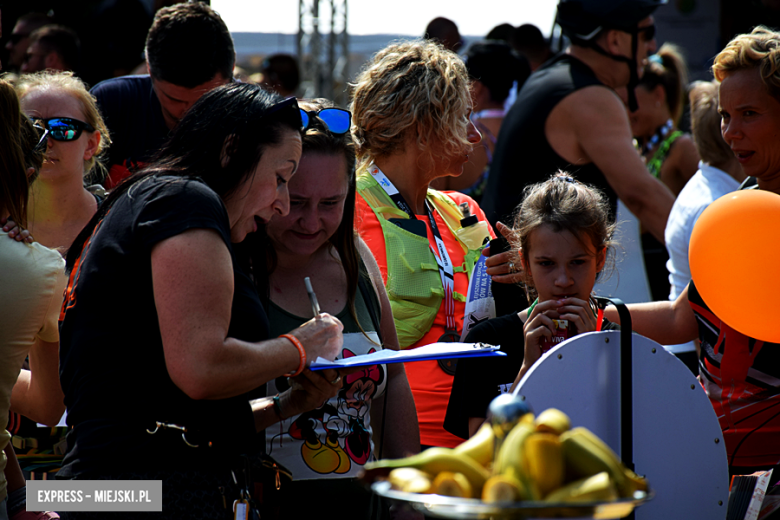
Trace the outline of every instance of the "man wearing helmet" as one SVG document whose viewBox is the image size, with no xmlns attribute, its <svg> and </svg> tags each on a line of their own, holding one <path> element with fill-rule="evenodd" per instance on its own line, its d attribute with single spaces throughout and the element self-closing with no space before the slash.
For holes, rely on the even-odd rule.
<svg viewBox="0 0 780 520">
<path fill-rule="evenodd" d="M 634 213 L 644 227 L 661 241 L 674 198 L 670 191 L 649 173 L 633 146 L 631 130 L 624 103 L 616 92 L 627 90 L 628 106 L 635 110 L 636 100 L 633 92 L 647 56 L 656 49 L 655 28 L 651 13 L 667 0 L 559 0 L 557 22 L 571 42 L 566 51 L 554 57 L 531 75 L 504 121 L 497 144 L 482 205 L 484 211 L 493 224 L 498 220 L 508 223 L 526 185 L 543 181 L 558 169 L 571 172 L 579 180 L 605 190 L 615 213 L 618 198 Z"/>
</svg>

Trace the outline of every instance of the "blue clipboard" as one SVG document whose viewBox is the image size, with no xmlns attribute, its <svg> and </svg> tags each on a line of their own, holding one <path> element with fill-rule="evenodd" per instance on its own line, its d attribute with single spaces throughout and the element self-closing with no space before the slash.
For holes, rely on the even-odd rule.
<svg viewBox="0 0 780 520">
<path fill-rule="evenodd" d="M 481 343 L 470 343 L 448 342 L 446 343 L 435 343 L 412 349 L 398 351 L 389 349 L 376 351 L 370 354 L 332 361 L 322 358 L 318 358 L 308 367 L 312 370 L 333 369 L 395 363 L 452 358 L 475 357 L 487 357 L 506 356 L 506 353 L 498 351 L 500 347 Z"/>
</svg>

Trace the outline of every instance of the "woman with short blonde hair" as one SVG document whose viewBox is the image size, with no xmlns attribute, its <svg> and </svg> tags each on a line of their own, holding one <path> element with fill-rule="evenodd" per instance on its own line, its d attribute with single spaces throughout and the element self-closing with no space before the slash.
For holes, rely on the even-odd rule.
<svg viewBox="0 0 780 520">
<path fill-rule="evenodd" d="M 413 348 L 440 341 L 459 341 L 464 324 L 466 295 L 473 268 L 484 240 L 493 234 L 476 202 L 468 196 L 455 192 L 441 192 L 428 188 L 433 179 L 461 174 L 473 147 L 482 138 L 469 117 L 472 108 L 466 67 L 457 55 L 432 42 L 410 41 L 392 44 L 375 55 L 357 78 L 351 108 L 353 116 L 352 132 L 356 142 L 358 159 L 356 226 L 377 260 L 388 293 L 401 348 Z M 415 401 L 422 446 L 456 446 L 461 440 L 443 429 L 443 421 L 452 385 L 455 364 L 423 361 L 407 364 L 406 370 Z"/>
<path fill-rule="evenodd" d="M 712 67 L 713 74 L 718 82 L 722 82 L 724 78 L 736 71 L 757 68 L 761 79 L 773 97 L 780 99 L 780 41 L 778 41 L 778 33 L 763 26 L 758 26 L 750 33 L 737 36 L 718 54 Z"/>
<path fill-rule="evenodd" d="M 475 143 L 470 141 L 469 132 L 475 133 L 468 118 L 471 109 L 468 76 L 464 63 L 454 54 L 437 44 L 421 41 L 392 44 L 375 55 L 371 63 L 359 76 L 355 85 L 352 104 L 353 116 L 352 132 L 356 143 L 360 167 L 368 162 L 398 153 L 405 149 L 410 136 L 423 153 L 422 158 L 431 162 L 439 158 L 468 153 Z"/>
</svg>

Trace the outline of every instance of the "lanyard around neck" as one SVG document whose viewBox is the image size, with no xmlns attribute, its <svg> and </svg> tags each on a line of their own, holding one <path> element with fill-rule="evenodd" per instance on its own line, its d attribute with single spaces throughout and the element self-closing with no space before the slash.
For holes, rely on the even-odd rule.
<svg viewBox="0 0 780 520">
<path fill-rule="evenodd" d="M 454 275 L 453 266 L 448 252 L 442 238 L 431 207 L 426 198 L 425 205 L 426 211 L 438 251 L 431 246 L 436 261 L 445 295 L 445 312 L 446 316 L 445 333 L 457 331 L 454 315 Z M 416 215 L 392 182 L 388 179 L 378 166 L 371 164 L 368 169 L 379 185 L 397 206 L 401 210 L 408 214 L 411 219 L 417 219 Z"/>
</svg>

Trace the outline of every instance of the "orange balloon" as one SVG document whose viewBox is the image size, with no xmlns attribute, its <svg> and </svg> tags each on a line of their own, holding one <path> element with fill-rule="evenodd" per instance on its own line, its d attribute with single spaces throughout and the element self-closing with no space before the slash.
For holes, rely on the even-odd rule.
<svg viewBox="0 0 780 520">
<path fill-rule="evenodd" d="M 780 288 L 780 194 L 754 189 L 736 191 L 719 198 L 704 210 L 693 229 L 689 249 L 690 270 L 697 289 L 706 304 L 721 320 L 740 333 L 764 341 L 780 343 L 780 322 L 773 311 Z"/>
</svg>

